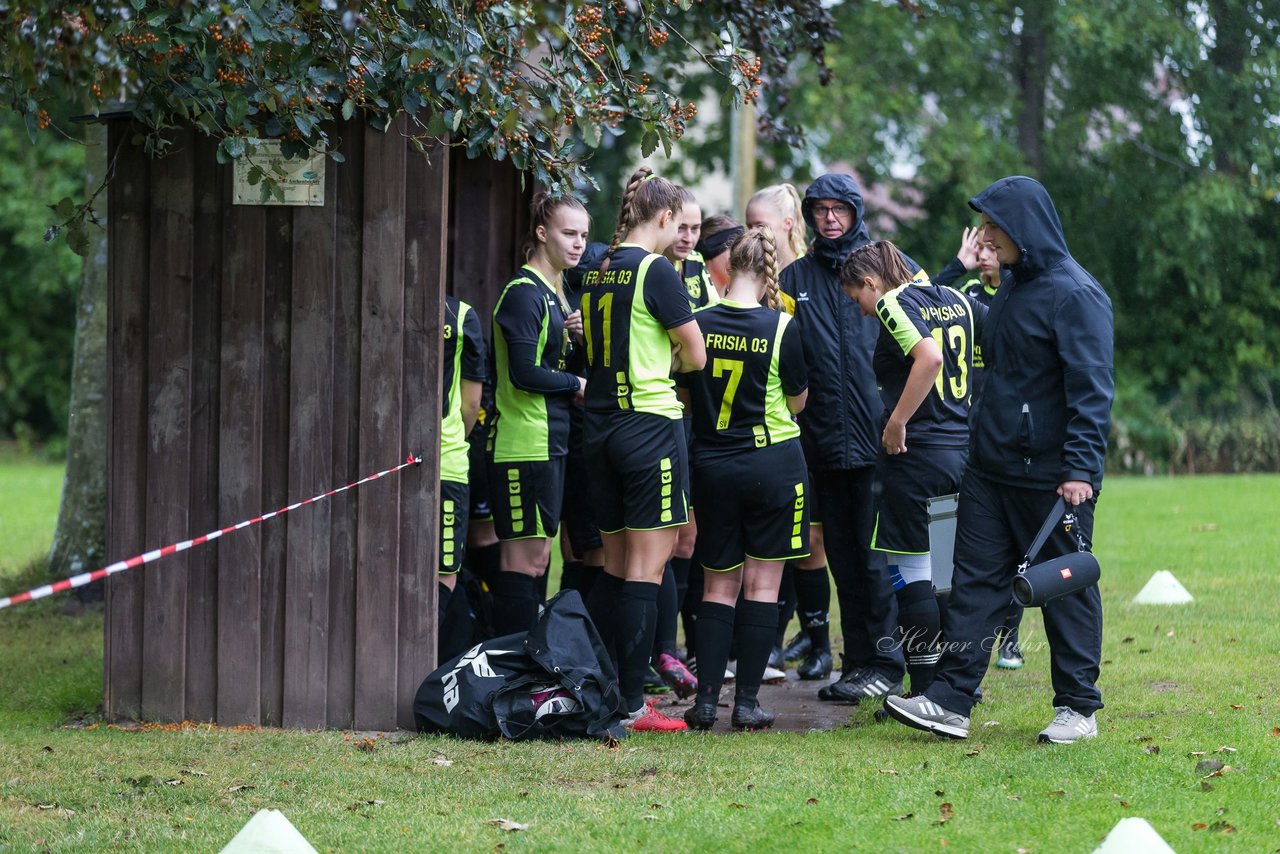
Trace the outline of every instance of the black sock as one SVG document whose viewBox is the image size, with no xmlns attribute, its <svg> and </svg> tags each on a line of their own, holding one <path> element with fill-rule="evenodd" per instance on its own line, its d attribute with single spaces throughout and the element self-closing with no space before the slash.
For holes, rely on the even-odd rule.
<svg viewBox="0 0 1280 854">
<path fill-rule="evenodd" d="M 655 660 L 661 654 L 676 656 L 678 612 L 677 583 L 672 565 L 670 561 L 665 567 L 659 592 L 653 656 Z"/>
<path fill-rule="evenodd" d="M 536 618 L 536 579 L 526 574 L 506 571 L 498 573 L 491 586 L 493 597 L 493 618 L 494 628 L 498 636 L 528 631 Z"/>
<path fill-rule="evenodd" d="M 685 647 L 689 657 L 696 657 L 696 636 L 697 622 L 701 606 L 704 586 L 703 581 L 703 568 L 692 558 L 688 578 L 688 583 L 681 611 L 685 643 Z"/>
<path fill-rule="evenodd" d="M 597 575 L 586 602 L 587 610 L 595 627 L 611 657 L 616 672 L 618 668 L 618 656 L 616 646 L 616 617 L 618 606 L 618 597 L 624 580 L 601 570 Z"/>
<path fill-rule="evenodd" d="M 678 609 L 683 611 L 685 604 L 689 587 L 689 577 L 692 558 L 672 557 L 669 564 L 675 578 Z"/>
<path fill-rule="evenodd" d="M 534 612 L 536 619 L 537 613 L 537 606 L 545 602 L 547 598 L 548 583 L 550 566 L 550 559 L 543 572 L 540 576 L 535 577 L 534 582 L 533 600 L 535 605 Z"/>
<path fill-rule="evenodd" d="M 438 582 L 438 627 L 443 629 L 445 623 L 450 601 L 452 597 L 453 590 L 442 582 Z"/>
<path fill-rule="evenodd" d="M 829 573 L 826 567 L 815 569 L 802 569 L 797 567 L 795 574 L 795 584 L 797 608 L 802 627 L 809 636 L 814 651 L 830 651 L 829 623 L 830 589 Z"/>
<path fill-rule="evenodd" d="M 572 561 L 566 561 L 563 566 L 559 590 L 578 590 L 581 594 L 583 581 L 584 566 L 582 562 L 574 560 Z"/>
<path fill-rule="evenodd" d="M 644 706 L 644 680 L 648 670 L 650 656 L 653 646 L 653 634 L 657 616 L 660 585 L 646 582 L 623 581 L 618 597 L 616 639 L 618 654 L 619 685 L 624 703 L 624 711 L 632 713 Z"/>
<path fill-rule="evenodd" d="M 453 657 L 446 654 L 450 645 L 451 629 L 449 614 L 449 607 L 453 591 L 442 582 L 438 582 L 437 629 L 437 665 Z"/>
<path fill-rule="evenodd" d="M 739 604 L 736 622 L 736 631 L 738 651 L 738 665 L 736 676 L 735 706 L 755 707 L 763 675 L 771 651 L 778 620 L 777 603 L 746 600 Z"/>
<path fill-rule="evenodd" d="M 486 546 L 468 547 L 464 559 L 467 566 L 473 574 L 487 584 L 492 585 L 500 569 L 500 543 L 495 543 Z"/>
<path fill-rule="evenodd" d="M 589 598 L 597 580 L 604 574 L 602 566 L 583 564 L 581 579 L 581 585 L 578 589 L 585 603 Z"/>
<path fill-rule="evenodd" d="M 697 641 L 698 680 L 699 684 L 697 703 L 717 703 L 729 657 L 729 651 L 734 633 L 735 609 L 724 604 L 702 601 L 698 615 L 699 631 Z"/>
<path fill-rule="evenodd" d="M 896 591 L 900 627 L 904 643 L 904 653 L 910 681 L 910 690 L 914 693 L 922 692 L 932 683 L 936 664 L 940 655 L 939 634 L 940 630 L 939 613 L 931 582 L 923 580 L 911 583 Z"/>
<path fill-rule="evenodd" d="M 787 628 L 797 609 L 795 583 L 795 569 L 793 561 L 787 561 L 784 565 L 779 593 L 778 608 L 778 621 L 774 646 L 780 648 L 784 646 Z"/>
</svg>

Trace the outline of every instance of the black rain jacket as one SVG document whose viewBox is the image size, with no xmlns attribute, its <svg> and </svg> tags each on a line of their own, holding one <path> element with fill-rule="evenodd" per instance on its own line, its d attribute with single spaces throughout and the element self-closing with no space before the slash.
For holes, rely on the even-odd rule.
<svg viewBox="0 0 1280 854">
<path fill-rule="evenodd" d="M 984 384 L 970 414 L 970 467 L 995 481 L 1022 487 L 1053 488 L 1068 480 L 1089 482 L 1097 492 L 1101 486 L 1114 389 L 1113 316 L 1111 301 L 1099 283 L 1069 253 L 1058 216 L 1046 189 L 1034 179 L 1015 175 L 995 182 L 971 200 L 970 207 L 990 218 L 1017 246 L 1021 256 L 993 299 L 983 333 Z"/>
<path fill-rule="evenodd" d="M 849 175 L 831 173 L 818 177 L 808 188 L 801 205 L 805 222 L 817 234 L 812 208 L 816 199 L 836 199 L 851 205 L 856 213 L 851 228 L 835 240 L 816 235 L 810 252 L 783 269 L 779 287 L 796 301 L 795 317 L 801 331 L 810 381 L 808 403 L 797 418 L 802 430 L 801 440 L 809 469 L 851 469 L 874 465 L 878 455 L 883 408 L 872 366 L 872 357 L 879 332 L 879 320 L 863 316 L 856 301 L 845 295 L 838 278 L 842 263 L 856 247 L 872 242 L 864 221 L 864 202 L 856 181 Z M 921 268 L 905 254 L 904 259 L 913 273 Z"/>
</svg>

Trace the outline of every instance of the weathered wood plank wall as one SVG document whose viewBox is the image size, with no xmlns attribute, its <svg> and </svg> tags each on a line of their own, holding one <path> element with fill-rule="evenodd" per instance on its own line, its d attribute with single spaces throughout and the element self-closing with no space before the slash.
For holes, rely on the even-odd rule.
<svg viewBox="0 0 1280 854">
<path fill-rule="evenodd" d="M 408 144 L 403 123 L 383 135 L 353 124 L 337 129 L 346 163 L 327 162 L 324 208 L 233 206 L 230 167 L 217 165 L 213 143 L 197 133 L 180 133 L 170 155 L 153 161 L 127 142 L 131 126 L 113 122 L 108 143 L 121 151 L 110 191 L 108 549 L 112 561 L 258 515 L 421 454 L 421 466 L 108 580 L 103 699 L 109 716 L 302 727 L 411 728 L 413 691 L 435 663 L 435 629 L 441 321 L 449 262 L 450 151 L 438 148 L 428 164 Z M 485 198 L 499 225 L 469 224 L 464 256 L 514 256 L 512 226 L 527 205 L 509 166 L 477 163 L 476 171 L 495 170 Z M 469 275 L 483 305 L 496 278 Z"/>
</svg>

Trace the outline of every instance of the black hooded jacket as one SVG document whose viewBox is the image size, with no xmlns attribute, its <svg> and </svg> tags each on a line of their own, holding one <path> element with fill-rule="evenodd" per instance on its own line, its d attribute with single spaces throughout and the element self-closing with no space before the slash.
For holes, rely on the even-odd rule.
<svg viewBox="0 0 1280 854">
<path fill-rule="evenodd" d="M 1102 287 L 1069 253 L 1058 216 L 1046 189 L 1032 178 L 1017 176 L 998 180 L 971 200 L 970 207 L 990 218 L 1018 247 L 1020 256 L 994 298 L 983 333 L 984 385 L 970 413 L 970 467 L 993 480 L 1022 487 L 1053 488 L 1066 481 L 1088 481 L 1096 492 L 1101 486 L 1114 389 L 1112 304 Z"/>
<path fill-rule="evenodd" d="M 816 179 L 807 189 L 801 209 L 809 228 L 817 233 L 812 207 L 817 199 L 835 199 L 849 204 L 855 211 L 853 226 L 838 238 L 815 237 L 811 251 L 782 270 L 780 288 L 795 300 L 795 317 L 801 331 L 810 383 L 808 401 L 798 420 L 802 430 L 802 443 L 809 469 L 851 469 L 874 465 L 878 454 L 883 408 L 871 362 L 879 331 L 877 318 L 863 316 L 856 301 L 847 296 L 839 284 L 839 270 L 845 258 L 856 248 L 872 241 L 864 222 L 864 202 L 857 184 L 850 175 L 826 174 Z M 903 256 L 912 272 L 920 270 L 915 261 Z"/>
</svg>

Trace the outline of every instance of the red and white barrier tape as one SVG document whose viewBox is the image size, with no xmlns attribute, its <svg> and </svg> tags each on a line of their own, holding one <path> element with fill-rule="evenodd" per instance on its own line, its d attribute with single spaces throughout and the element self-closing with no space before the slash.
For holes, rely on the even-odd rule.
<svg viewBox="0 0 1280 854">
<path fill-rule="evenodd" d="M 114 574 L 119 573 L 222 537 L 224 534 L 246 528 L 375 480 L 421 463 L 422 457 L 410 455 L 405 462 L 393 468 L 373 474 L 357 481 L 262 515 L 191 539 L 176 543 L 123 560 L 94 571 L 78 575 L 8 597 L 0 597 L 0 609 L 45 597 L 74 588 L 80 587 Z"/>
</svg>

